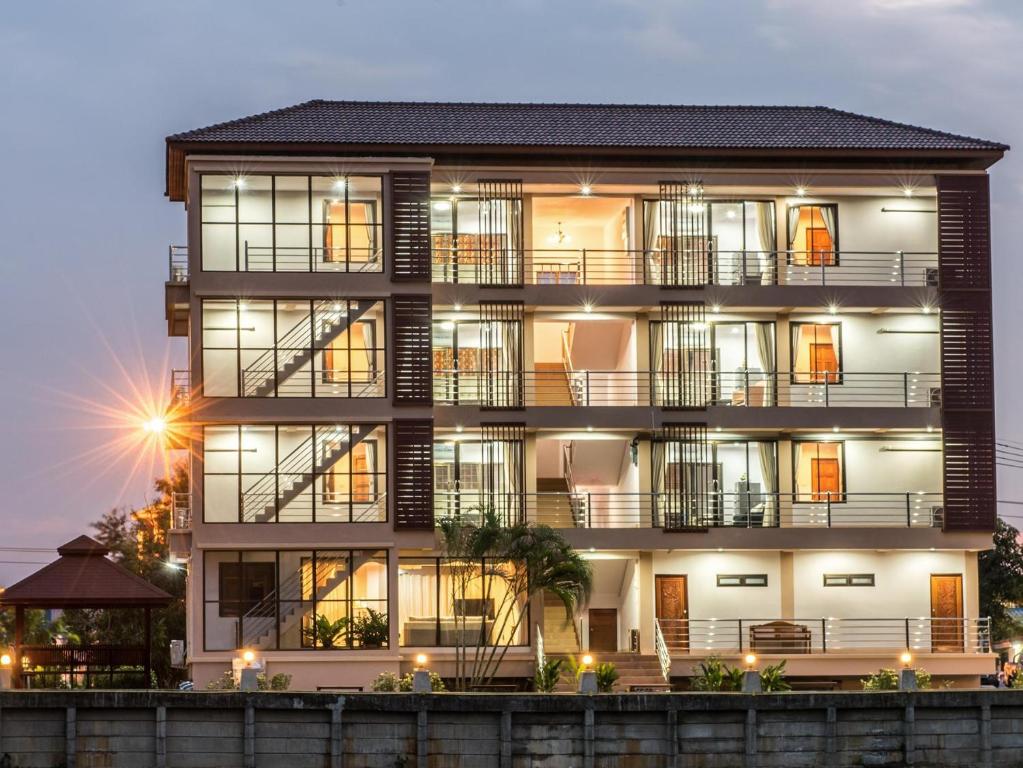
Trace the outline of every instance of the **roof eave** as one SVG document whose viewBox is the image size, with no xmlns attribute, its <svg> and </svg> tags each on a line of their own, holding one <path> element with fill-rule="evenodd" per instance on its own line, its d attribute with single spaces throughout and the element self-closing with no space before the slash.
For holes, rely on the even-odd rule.
<svg viewBox="0 0 1023 768">
<path fill-rule="evenodd" d="M 778 159 L 790 164 L 794 161 L 851 158 L 862 161 L 875 159 L 879 162 L 890 162 L 894 160 L 949 160 L 962 170 L 985 170 L 1002 158 L 1009 147 L 1002 145 L 972 149 L 902 149 L 804 148 L 696 148 L 572 145 L 538 145 L 450 144 L 340 144 L 317 142 L 249 142 L 185 141 L 168 137 L 166 141 L 166 196 L 173 201 L 184 202 L 186 190 L 185 163 L 188 154 L 317 155 L 346 155 L 356 153 L 390 154 L 394 153 L 433 156 L 467 155 L 511 158 L 532 155 L 576 157 L 582 155 L 636 159 L 704 159 L 712 157 Z"/>
</svg>

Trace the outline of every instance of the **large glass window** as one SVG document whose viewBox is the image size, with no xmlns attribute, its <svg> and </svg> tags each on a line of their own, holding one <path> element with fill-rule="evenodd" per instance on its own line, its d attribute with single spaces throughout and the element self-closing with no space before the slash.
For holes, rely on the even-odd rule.
<svg viewBox="0 0 1023 768">
<path fill-rule="evenodd" d="M 203 599 L 204 603 L 204 646 L 206 650 L 231 650 L 239 648 L 313 650 L 387 647 L 389 639 L 389 620 L 387 580 L 387 552 L 382 550 L 291 550 L 285 551 L 207 551 L 204 555 Z"/>
<path fill-rule="evenodd" d="M 383 301 L 363 299 L 277 300 L 217 300 L 203 300 L 202 329 L 204 394 L 211 397 L 384 397 L 386 393 L 385 307 Z"/>
<path fill-rule="evenodd" d="M 434 451 L 435 518 L 457 518 L 478 524 L 485 512 L 493 512 L 506 524 L 517 522 L 523 500 L 523 443 L 517 439 L 436 440 Z"/>
<path fill-rule="evenodd" d="M 206 271 L 288 271 L 381 272 L 383 267 L 382 246 L 382 178 L 377 176 L 325 176 L 204 174 L 201 179 L 202 265 Z"/>
<path fill-rule="evenodd" d="M 203 499 L 204 521 L 208 523 L 343 522 L 379 522 L 387 519 L 386 500 L 386 428 L 379 424 L 341 424 L 337 425 L 250 425 L 206 426 L 204 430 L 204 488 Z"/>
<path fill-rule="evenodd" d="M 795 322 L 791 324 L 792 346 L 792 381 L 797 384 L 840 384 L 842 380 L 842 373 L 841 323 L 813 323 Z"/>
<path fill-rule="evenodd" d="M 475 564 L 460 564 L 437 558 L 403 558 L 399 558 L 399 640 L 401 646 L 452 646 L 461 644 L 476 645 L 481 637 L 489 644 L 528 645 L 528 607 L 512 587 L 522 578 L 513 564 L 485 561 Z"/>
<path fill-rule="evenodd" d="M 432 275 L 435 282 L 506 284 L 519 282 L 522 255 L 522 199 L 498 197 L 486 200 L 452 197 L 433 198 L 431 205 Z"/>
<path fill-rule="evenodd" d="M 687 446 L 674 442 L 656 444 L 652 453 L 655 493 L 659 496 L 670 496 L 681 488 L 704 490 L 697 498 L 687 498 L 692 525 L 767 527 L 778 525 L 778 488 L 777 443 L 770 441 L 714 441 L 707 452 L 689 450 Z"/>
<path fill-rule="evenodd" d="M 793 466 L 797 502 L 824 502 L 839 503 L 845 500 L 844 444 L 840 441 L 830 442 L 793 442 L 794 459 Z"/>
<path fill-rule="evenodd" d="M 686 258 L 685 270 L 706 274 L 711 283 L 723 285 L 756 284 L 774 284 L 776 280 L 776 239 L 775 204 L 771 201 L 742 200 L 726 201 L 700 199 L 694 202 L 687 202 L 680 207 L 679 215 L 686 219 L 675 227 L 674 243 L 670 234 L 661 230 L 671 220 L 668 212 L 672 204 L 656 200 L 644 201 L 644 246 L 648 262 L 648 279 L 657 283 L 658 276 L 665 268 L 664 260 L 671 253 Z M 695 268 L 689 261 L 701 263 Z"/>
</svg>

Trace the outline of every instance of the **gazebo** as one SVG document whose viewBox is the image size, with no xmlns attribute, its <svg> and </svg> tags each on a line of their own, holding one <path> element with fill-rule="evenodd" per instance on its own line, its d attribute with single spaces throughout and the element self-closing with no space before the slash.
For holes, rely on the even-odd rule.
<svg viewBox="0 0 1023 768">
<path fill-rule="evenodd" d="M 125 675 L 124 669 L 142 670 L 143 686 L 149 688 L 151 675 L 152 608 L 166 606 L 173 600 L 172 596 L 107 558 L 109 550 L 92 538 L 82 535 L 58 548 L 58 559 L 0 593 L 0 609 L 14 608 L 15 614 L 15 631 L 13 653 L 13 685 L 18 688 L 27 687 L 33 674 L 68 675 L 73 686 L 75 678 L 82 678 L 86 687 L 95 687 L 105 676 L 113 688 L 116 675 Z M 139 646 L 92 645 L 50 645 L 30 646 L 24 644 L 25 612 L 27 608 L 48 609 L 144 609 L 144 642 Z M 25 658 L 31 668 L 41 668 L 44 672 L 38 673 L 23 668 Z"/>
</svg>

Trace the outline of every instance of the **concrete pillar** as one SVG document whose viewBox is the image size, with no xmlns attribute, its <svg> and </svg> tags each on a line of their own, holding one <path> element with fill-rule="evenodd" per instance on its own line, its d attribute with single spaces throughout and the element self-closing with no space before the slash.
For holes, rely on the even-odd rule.
<svg viewBox="0 0 1023 768">
<path fill-rule="evenodd" d="M 66 728 L 65 732 L 66 744 L 66 758 L 65 763 L 67 768 L 75 768 L 76 764 L 77 750 L 77 714 L 76 707 L 72 706 L 66 708 Z"/>
<path fill-rule="evenodd" d="M 343 726 L 342 715 L 344 701 L 344 697 L 339 697 L 335 704 L 331 706 L 330 745 L 330 768 L 343 768 L 344 760 Z"/>
<path fill-rule="evenodd" d="M 965 576 L 963 584 L 965 617 L 970 618 L 978 618 L 980 614 L 979 593 L 978 552 L 966 551 L 964 555 L 965 559 Z"/>
<path fill-rule="evenodd" d="M 598 692 L 596 674 L 594 670 L 589 669 L 584 671 L 579 675 L 578 684 L 578 693 L 583 694 L 594 694 Z M 591 712 L 591 710 L 586 711 Z"/>
<path fill-rule="evenodd" d="M 749 708 L 746 713 L 746 720 L 744 733 L 745 739 L 745 759 L 744 763 L 747 768 L 755 768 L 756 763 L 757 745 L 757 713 L 755 709 Z"/>
<path fill-rule="evenodd" d="M 654 632 L 655 612 L 654 577 L 653 568 L 653 552 L 639 552 L 638 576 L 639 582 L 639 611 L 640 649 L 642 654 L 650 655 L 655 652 Z"/>
<path fill-rule="evenodd" d="M 742 693 L 762 693 L 762 685 L 759 672 L 755 670 L 747 670 L 743 672 L 742 689 Z"/>
<path fill-rule="evenodd" d="M 244 768 L 255 768 L 255 709 L 251 703 L 245 706 L 244 715 L 243 748 L 243 762 Z"/>
<path fill-rule="evenodd" d="M 990 704 L 984 704 L 980 707 L 979 714 L 979 728 L 980 740 L 981 764 L 982 768 L 990 768 L 992 764 L 991 723 L 991 709 Z"/>
<path fill-rule="evenodd" d="M 501 711 L 500 728 L 500 747 L 499 768 L 512 768 L 512 712 L 508 710 Z"/>
<path fill-rule="evenodd" d="M 915 710 L 913 705 L 910 704 L 905 707 L 904 718 L 904 762 L 907 766 L 916 764 L 915 743 Z"/>
<path fill-rule="evenodd" d="M 594 768 L 594 737 L 595 739 L 594 726 L 595 719 L 593 709 L 587 707 L 584 711 L 584 760 L 583 764 L 584 768 Z M 591 674 L 596 674 L 591 672 L 582 675 Z"/>
<path fill-rule="evenodd" d="M 417 713 L 417 724 L 416 739 L 417 743 L 416 754 L 417 761 L 416 762 L 417 768 L 428 768 L 428 717 L 426 709 L 420 709 Z"/>
<path fill-rule="evenodd" d="M 167 764 L 167 744 L 166 713 L 166 706 L 161 705 L 156 707 L 155 712 L 155 756 L 157 768 L 166 768 Z"/>
<path fill-rule="evenodd" d="M 399 649 L 399 625 L 397 608 L 399 604 L 398 584 L 399 580 L 399 554 L 397 549 L 388 549 L 387 574 L 387 594 L 389 610 L 389 632 L 388 649 Z M 387 474 L 394 476 L 393 471 Z"/>
<path fill-rule="evenodd" d="M 780 596 L 781 618 L 790 619 L 795 617 L 794 587 L 794 553 L 789 551 L 781 551 L 780 556 Z"/>
</svg>

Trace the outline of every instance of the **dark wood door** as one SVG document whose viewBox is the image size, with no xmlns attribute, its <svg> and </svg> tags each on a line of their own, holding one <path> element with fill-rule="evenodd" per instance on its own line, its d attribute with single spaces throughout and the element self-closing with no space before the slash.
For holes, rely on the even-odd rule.
<svg viewBox="0 0 1023 768">
<path fill-rule="evenodd" d="M 689 648 L 687 577 L 683 575 L 656 575 L 655 580 L 656 602 L 656 616 L 666 643 L 670 650 L 687 652 Z"/>
<path fill-rule="evenodd" d="M 931 640 L 933 652 L 962 652 L 964 647 L 962 576 L 958 574 L 931 576 Z"/>
<path fill-rule="evenodd" d="M 616 652 L 618 648 L 618 625 L 616 609 L 589 609 L 588 616 L 589 631 L 588 636 L 588 649 L 592 652 Z"/>
</svg>

